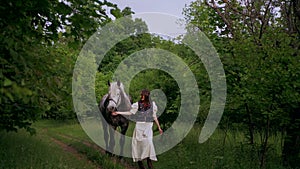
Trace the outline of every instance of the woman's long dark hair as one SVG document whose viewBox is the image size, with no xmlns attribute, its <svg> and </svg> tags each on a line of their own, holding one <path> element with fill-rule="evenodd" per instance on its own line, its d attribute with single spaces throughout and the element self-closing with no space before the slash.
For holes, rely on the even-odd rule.
<svg viewBox="0 0 300 169">
<path fill-rule="evenodd" d="M 143 107 L 147 109 L 148 108 L 150 108 L 151 104 L 150 106 L 151 102 L 150 95 L 150 91 L 147 89 L 143 89 L 141 92 L 141 97 L 139 102 L 142 103 L 143 103 Z M 142 97 L 144 96 L 144 101 L 142 101 Z"/>
</svg>

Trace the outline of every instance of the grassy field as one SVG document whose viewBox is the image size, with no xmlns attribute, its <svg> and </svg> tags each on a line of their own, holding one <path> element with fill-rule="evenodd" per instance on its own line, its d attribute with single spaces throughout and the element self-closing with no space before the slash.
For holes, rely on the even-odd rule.
<svg viewBox="0 0 300 169">
<path fill-rule="evenodd" d="M 171 150 L 159 156 L 159 162 L 157 165 L 158 169 L 168 168 L 193 169 L 260 169 L 260 163 L 258 149 L 251 146 L 245 143 L 245 136 L 241 132 L 237 132 L 231 131 L 226 133 L 226 139 L 224 139 L 225 133 L 220 130 L 216 130 L 210 139 L 203 144 L 199 144 L 198 140 L 201 129 L 200 127 L 194 127 L 185 139 L 179 144 Z M 278 141 L 279 139 L 275 137 L 272 137 L 270 143 L 267 161 L 266 162 L 265 168 L 270 169 L 285 169 L 281 166 L 280 159 L 280 144 Z"/>
<path fill-rule="evenodd" d="M 17 133 L 0 133 L 0 168 L 7 169 L 22 169 L 37 168 L 42 169 L 59 168 L 57 169 L 78 168 L 87 169 L 98 168 L 91 163 L 87 160 L 79 160 L 70 152 L 66 152 L 47 135 L 38 131 L 38 134 L 36 136 L 32 136 L 22 130 Z"/>
<path fill-rule="evenodd" d="M 34 137 L 22 130 L 17 133 L 0 133 L 0 168 L 10 169 L 16 168 L 20 169 L 27 168 L 39 168 L 43 169 L 54 168 L 60 168 L 71 169 L 76 168 L 80 169 L 89 168 L 118 169 L 129 168 L 136 169 L 136 164 L 129 158 L 125 158 L 121 161 L 115 157 L 110 157 L 104 154 L 103 150 L 94 144 L 85 133 L 79 124 L 73 121 L 66 122 L 50 121 L 39 121 L 33 125 L 37 129 L 37 133 Z M 259 169 L 259 155 L 257 148 L 244 144 L 245 140 L 245 136 L 241 132 L 231 131 L 226 133 L 226 139 L 224 139 L 225 133 L 218 129 L 209 140 L 203 144 L 199 144 L 198 140 L 200 129 L 199 127 L 194 127 L 187 136 L 180 143 L 170 150 L 162 154 L 158 155 L 158 161 L 153 163 L 156 169 L 236 169 Z M 286 169 L 280 165 L 280 139 L 274 136 L 270 138 L 270 144 L 267 156 L 265 168 L 270 169 Z M 133 133 L 131 127 L 128 133 Z"/>
<path fill-rule="evenodd" d="M 34 126 L 37 130 L 37 134 L 32 136 L 21 129 L 18 133 L 10 133 L 0 132 L 0 168 L 7 169 L 26 169 L 30 168 L 37 169 L 92 169 L 98 168 L 105 169 L 114 169 L 135 168 L 124 162 L 118 161 L 117 158 L 108 156 L 87 137 L 80 125 L 75 122 L 70 121 L 66 122 L 50 121 L 41 121 L 34 124 Z"/>
</svg>

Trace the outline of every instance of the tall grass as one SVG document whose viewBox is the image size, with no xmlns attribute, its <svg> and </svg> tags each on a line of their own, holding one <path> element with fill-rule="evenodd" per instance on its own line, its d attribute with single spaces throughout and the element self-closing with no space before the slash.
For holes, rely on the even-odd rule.
<svg viewBox="0 0 300 169">
<path fill-rule="evenodd" d="M 67 144 L 72 146 L 87 157 L 92 161 L 102 166 L 106 169 L 109 168 L 115 169 L 120 168 L 126 168 L 124 164 L 117 162 L 112 158 L 104 156 L 97 150 L 83 144 L 79 140 L 93 142 L 85 133 L 77 122 L 40 121 L 33 126 L 37 128 L 37 136 L 31 136 L 23 131 L 16 133 L 0 133 L 0 168 L 96 168 L 92 164 L 85 161 L 76 159 L 72 155 L 65 152 L 48 138 L 51 137 L 55 138 Z M 225 131 L 217 129 L 211 137 L 203 144 L 198 144 L 198 139 L 201 129 L 199 126 L 195 125 L 184 139 L 172 149 L 162 154 L 158 155 L 158 161 L 153 163 L 156 169 L 247 169 L 260 169 L 259 153 L 260 145 L 259 139 L 256 140 L 257 145 L 249 145 L 244 134 L 240 131 L 232 130 Z M 269 140 L 265 169 L 287 169 L 282 166 L 280 160 L 281 145 L 280 136 L 272 135 Z M 130 158 L 124 159 L 130 167 L 135 166 Z M 131 136 L 134 124 L 132 124 L 127 134 Z M 61 136 L 66 135 L 78 139 L 69 139 Z M 259 138 L 258 133 L 256 138 Z"/>
<path fill-rule="evenodd" d="M 22 130 L 17 133 L 10 133 L 0 132 L 0 168 L 7 169 L 31 169 L 29 168 L 38 169 L 69 169 L 67 168 L 89 169 L 96 168 L 96 166 L 92 165 L 86 161 L 76 159 L 72 154 L 66 152 L 60 147 L 56 144 L 51 141 L 47 136 L 43 135 L 32 136 Z"/>
<path fill-rule="evenodd" d="M 221 130 L 216 130 L 209 140 L 202 144 L 198 144 L 198 140 L 201 129 L 200 127 L 195 126 L 185 138 L 177 145 L 173 149 L 158 156 L 159 161 L 154 163 L 155 169 L 175 169 L 179 168 L 184 169 L 260 169 L 259 152 L 259 144 L 255 145 L 251 145 L 247 144 L 246 138 L 243 133 L 236 131 L 231 131 L 225 132 Z M 266 169 L 284 169 L 280 161 L 280 138 L 276 136 L 271 136 L 270 141 L 269 148 L 267 156 Z"/>
<path fill-rule="evenodd" d="M 51 121 L 44 120 L 46 121 L 41 121 L 37 122 L 34 126 L 40 130 L 38 131 L 43 131 L 42 132 L 46 130 L 46 134 L 58 140 L 63 142 L 68 145 L 69 145 L 74 148 L 80 153 L 95 164 L 96 164 L 102 167 L 100 168 L 109 169 L 122 169 L 126 168 L 124 164 L 119 161 L 115 158 L 112 158 L 105 154 L 103 149 L 102 149 L 94 143 L 93 142 L 86 134 L 78 123 L 77 121 L 55 121 L 49 120 Z M 87 142 L 90 145 L 86 145 Z M 124 160 L 129 160 L 124 158 Z"/>
</svg>

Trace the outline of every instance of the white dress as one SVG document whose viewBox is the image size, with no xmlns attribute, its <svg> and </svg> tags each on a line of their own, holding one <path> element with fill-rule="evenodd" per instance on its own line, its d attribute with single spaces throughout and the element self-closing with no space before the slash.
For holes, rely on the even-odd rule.
<svg viewBox="0 0 300 169">
<path fill-rule="evenodd" d="M 149 157 L 152 160 L 157 161 L 155 150 L 153 142 L 153 132 L 152 128 L 153 126 L 153 122 L 136 122 L 136 125 L 133 133 L 132 142 L 132 157 L 134 162 L 139 161 L 140 161 Z M 132 105 L 132 107 L 130 111 L 133 115 L 134 114 L 138 111 L 138 102 L 137 102 Z M 156 118 L 157 108 L 157 107 L 154 101 L 152 104 L 153 108 L 153 117 Z"/>
</svg>

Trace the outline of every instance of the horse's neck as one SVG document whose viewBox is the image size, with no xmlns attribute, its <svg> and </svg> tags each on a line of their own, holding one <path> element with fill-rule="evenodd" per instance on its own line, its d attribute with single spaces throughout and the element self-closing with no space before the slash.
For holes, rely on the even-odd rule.
<svg viewBox="0 0 300 169">
<path fill-rule="evenodd" d="M 119 107 L 123 110 L 121 111 L 126 111 L 130 110 L 131 106 L 131 104 L 130 100 L 127 95 L 122 89 L 121 91 L 121 105 L 120 103 L 121 107 Z"/>
<path fill-rule="evenodd" d="M 106 100 L 107 102 L 108 94 L 105 94 L 100 101 L 99 107 L 101 112 L 103 113 L 107 111 L 104 110 L 106 109 L 105 104 Z"/>
</svg>

